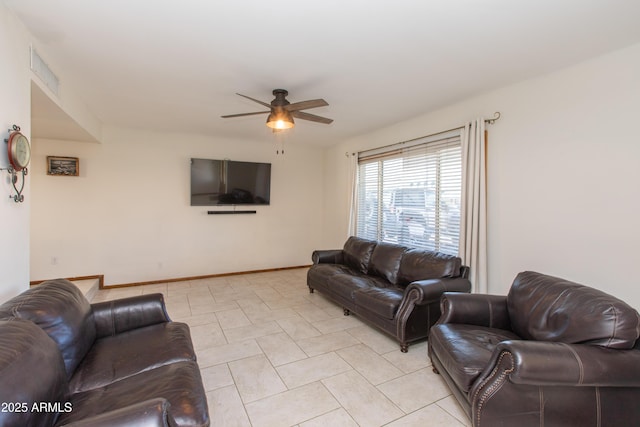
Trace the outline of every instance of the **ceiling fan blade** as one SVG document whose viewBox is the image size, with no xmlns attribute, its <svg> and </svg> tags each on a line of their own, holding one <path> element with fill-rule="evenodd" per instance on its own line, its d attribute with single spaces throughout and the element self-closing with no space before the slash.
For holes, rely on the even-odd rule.
<svg viewBox="0 0 640 427">
<path fill-rule="evenodd" d="M 291 112 L 300 110 L 307 109 L 315 108 L 323 106 L 328 106 L 329 104 L 323 99 L 316 99 L 314 100 L 310 100 L 293 103 L 284 106 L 284 108 Z"/>
<path fill-rule="evenodd" d="M 238 95 L 245 98 L 255 102 L 264 106 L 268 108 L 272 108 L 270 104 L 250 97 L 239 93 L 235 93 Z"/>
<path fill-rule="evenodd" d="M 263 111 L 261 112 L 257 112 L 243 113 L 228 115 L 224 115 L 220 117 L 224 118 L 231 118 L 245 116 L 255 115 L 262 114 L 266 114 L 271 112 L 269 111 Z"/>
<path fill-rule="evenodd" d="M 291 111 L 292 116 L 296 118 L 317 122 L 325 124 L 329 124 L 333 122 L 333 119 L 331 119 L 304 112 L 300 111 Z"/>
</svg>

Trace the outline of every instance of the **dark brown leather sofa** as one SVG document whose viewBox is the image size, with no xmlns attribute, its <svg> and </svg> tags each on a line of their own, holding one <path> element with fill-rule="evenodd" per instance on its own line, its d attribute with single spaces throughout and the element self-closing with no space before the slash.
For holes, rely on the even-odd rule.
<svg viewBox="0 0 640 427">
<path fill-rule="evenodd" d="M 0 405 L 0 425 L 4 427 L 47 426 L 101 427 L 134 426 L 209 426 L 209 420 L 206 397 L 187 324 L 169 321 L 161 293 L 94 304 L 90 304 L 75 285 L 65 280 L 56 280 L 43 283 L 13 298 L 0 306 Z"/>
<path fill-rule="evenodd" d="M 440 315 L 439 301 L 443 292 L 470 292 L 471 286 L 467 278 L 468 268 L 461 265 L 461 260 L 457 257 L 427 250 L 411 249 L 395 244 L 372 241 L 351 236 L 344 245 L 343 249 L 314 251 L 312 255 L 313 264 L 307 273 L 307 282 L 310 292 L 317 290 L 342 306 L 346 316 L 352 312 L 364 320 L 396 338 L 400 343 L 402 352 L 408 352 L 408 343 L 428 337 L 430 326 L 436 322 Z"/>
<path fill-rule="evenodd" d="M 521 427 L 546 426 L 614 427 L 640 425 L 640 320 L 637 311 L 622 301 L 601 291 L 565 280 L 533 272 L 523 272 L 516 277 L 507 296 L 472 294 L 468 295 L 444 293 L 442 300 L 442 317 L 431 330 L 429 341 L 429 355 L 436 370 L 441 374 L 476 427 L 516 426 Z"/>
</svg>

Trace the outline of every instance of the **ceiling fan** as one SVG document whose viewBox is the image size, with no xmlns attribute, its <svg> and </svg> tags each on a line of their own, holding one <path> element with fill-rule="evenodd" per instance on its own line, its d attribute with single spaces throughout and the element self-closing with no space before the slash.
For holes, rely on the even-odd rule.
<svg viewBox="0 0 640 427">
<path fill-rule="evenodd" d="M 236 94 L 269 108 L 269 111 L 264 111 L 226 115 L 220 116 L 223 118 L 230 118 L 270 113 L 267 119 L 266 125 L 276 131 L 293 128 L 294 124 L 293 117 L 305 120 L 326 124 L 333 123 L 332 119 L 327 118 L 301 111 L 302 110 L 320 107 L 330 105 L 323 99 L 317 99 L 291 103 L 286 98 L 288 91 L 283 89 L 276 89 L 272 92 L 275 97 L 270 104 L 239 93 Z"/>
</svg>

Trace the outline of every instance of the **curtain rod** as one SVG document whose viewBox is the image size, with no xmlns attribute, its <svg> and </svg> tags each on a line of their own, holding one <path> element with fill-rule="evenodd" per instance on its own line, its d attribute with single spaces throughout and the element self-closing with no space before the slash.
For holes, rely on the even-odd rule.
<svg viewBox="0 0 640 427">
<path fill-rule="evenodd" d="M 457 130 L 463 129 L 465 126 L 461 126 L 453 128 L 446 130 L 437 132 L 432 134 L 419 137 L 379 147 L 373 149 L 367 150 L 362 151 L 362 153 L 369 151 L 383 149 L 405 144 L 413 142 L 421 139 L 439 135 Z M 494 117 L 489 119 L 485 119 L 484 122 L 489 124 L 493 124 L 502 117 L 500 112 L 495 112 Z M 345 156 L 349 158 L 349 155 L 355 156 L 359 153 L 354 152 L 350 153 L 346 151 Z"/>
</svg>

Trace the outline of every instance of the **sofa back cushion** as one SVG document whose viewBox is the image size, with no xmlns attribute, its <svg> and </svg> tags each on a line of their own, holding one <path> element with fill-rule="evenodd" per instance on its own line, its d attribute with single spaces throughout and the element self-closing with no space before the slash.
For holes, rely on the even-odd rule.
<svg viewBox="0 0 640 427">
<path fill-rule="evenodd" d="M 507 306 L 513 331 L 523 338 L 531 340 L 589 344 L 621 349 L 631 349 L 640 335 L 640 317 L 637 311 L 622 301 L 599 290 L 558 278 L 528 271 L 517 275 L 507 296 Z"/>
<path fill-rule="evenodd" d="M 64 361 L 68 380 L 78 365 L 94 342 L 96 333 L 90 305 L 80 290 L 72 283 L 63 279 L 58 279 L 45 282 L 30 289 L 4 303 L 0 307 L 0 318 L 11 316 L 31 321 L 41 328 L 56 343 Z"/>
<path fill-rule="evenodd" d="M 345 264 L 354 269 L 364 274 L 368 272 L 371 256 L 376 245 L 376 242 L 352 236 L 345 242 L 343 249 L 343 256 Z"/>
<path fill-rule="evenodd" d="M 461 259 L 455 256 L 427 250 L 419 249 L 410 249 L 403 254 L 398 275 L 398 284 L 405 286 L 414 281 L 420 280 L 450 277 L 458 277 L 460 273 Z"/>
<path fill-rule="evenodd" d="M 398 274 L 402 257 L 407 248 L 397 245 L 383 242 L 379 242 L 375 247 L 371 256 L 369 268 L 369 274 L 385 278 L 390 284 L 397 285 Z"/>
<path fill-rule="evenodd" d="M 0 411 L 0 426 L 7 427 L 42 426 L 54 425 L 58 413 L 48 408 L 41 408 L 39 404 L 50 404 L 65 408 L 65 400 L 68 387 L 64 365 L 56 344 L 37 326 L 29 321 L 13 318 L 0 320 L 0 401 L 3 406 Z"/>
</svg>

